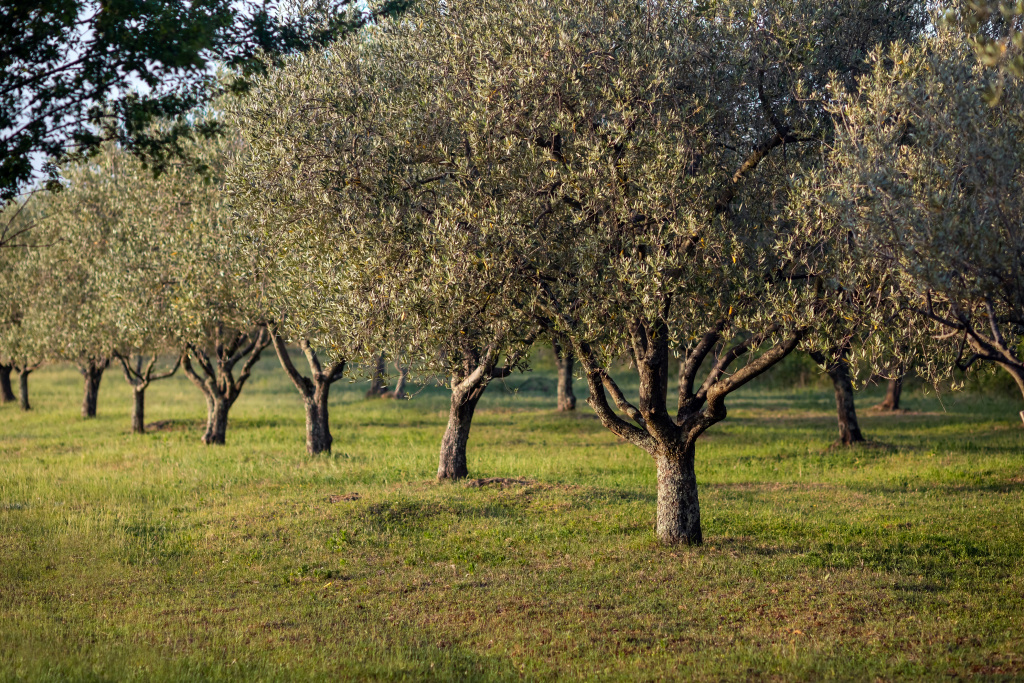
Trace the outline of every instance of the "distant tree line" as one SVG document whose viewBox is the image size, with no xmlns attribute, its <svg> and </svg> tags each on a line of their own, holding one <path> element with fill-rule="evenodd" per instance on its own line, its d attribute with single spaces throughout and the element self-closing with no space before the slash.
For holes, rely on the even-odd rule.
<svg viewBox="0 0 1024 683">
<path fill-rule="evenodd" d="M 1024 121 L 1019 14 L 976 9 L 930 16 L 923 1 L 720 0 L 709 3 L 595 0 L 450 0 L 418 3 L 397 18 L 382 18 L 326 48 L 292 54 L 254 76 L 245 94 L 219 97 L 192 115 L 191 124 L 223 133 L 176 140 L 185 162 L 168 161 L 157 176 L 124 143 L 100 141 L 89 156 L 56 161 L 61 186 L 6 205 L 3 232 L 20 238 L 0 251 L 0 393 L 13 400 L 12 373 L 18 373 L 22 407 L 29 409 L 28 375 L 46 361 L 74 361 L 84 375 L 83 416 L 94 415 L 103 371 L 114 363 L 134 390 L 133 431 L 144 432 L 145 389 L 181 369 L 207 401 L 206 444 L 224 444 L 230 410 L 267 347 L 272 347 L 304 403 L 308 453 L 331 451 L 328 393 L 338 379 L 363 375 L 380 396 L 392 363 L 398 380 L 390 396 L 401 399 L 408 379 L 442 382 L 451 392 L 448 425 L 439 448 L 438 480 L 468 476 L 467 448 L 475 407 L 491 382 L 528 368 L 529 350 L 540 341 L 553 347 L 558 372 L 557 408 L 575 410 L 574 373 L 586 382 L 591 407 L 607 430 L 651 455 L 658 470 L 657 537 L 667 543 L 701 543 L 702 532 L 695 464 L 698 437 L 726 418 L 728 397 L 796 353 L 808 353 L 834 383 L 841 443 L 863 441 L 852 398 L 859 371 L 890 381 L 884 408 L 898 409 L 903 378 L 913 373 L 935 383 L 988 362 L 1008 371 L 1024 392 L 1024 246 L 1021 233 Z M 153 120 L 144 134 L 167 137 L 174 122 Z M 670 406 L 670 370 L 677 373 L 678 392 Z M 623 390 L 622 375 L 632 375 L 636 397 Z M 303 353 L 301 370 L 289 354 L 291 344 Z"/>
</svg>

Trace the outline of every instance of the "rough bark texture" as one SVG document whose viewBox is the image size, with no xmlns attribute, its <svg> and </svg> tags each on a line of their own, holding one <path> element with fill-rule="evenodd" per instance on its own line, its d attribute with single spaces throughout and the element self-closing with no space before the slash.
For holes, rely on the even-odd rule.
<svg viewBox="0 0 1024 683">
<path fill-rule="evenodd" d="M 91 359 L 80 364 L 79 368 L 84 380 L 84 392 L 81 412 L 83 418 L 91 418 L 96 416 L 98 400 L 98 393 L 103 374 L 109 363 L 109 358 L 98 361 Z"/>
<path fill-rule="evenodd" d="M 885 398 L 882 403 L 877 407 L 881 410 L 892 411 L 898 411 L 902 409 L 900 404 L 903 382 L 903 378 L 889 380 L 887 384 L 887 390 Z"/>
<path fill-rule="evenodd" d="M 571 349 L 561 348 L 558 343 L 554 341 L 553 346 L 555 354 L 558 374 L 557 387 L 557 409 L 562 412 L 575 411 L 576 399 L 573 390 L 574 356 Z"/>
<path fill-rule="evenodd" d="M 206 428 L 201 439 L 205 445 L 225 445 L 227 422 L 230 404 L 227 400 L 221 397 L 213 397 L 207 396 L 207 403 L 208 412 Z"/>
<path fill-rule="evenodd" d="M 387 388 L 385 380 L 386 368 L 386 364 L 384 355 L 382 352 L 377 358 L 375 368 L 372 376 L 370 389 L 366 393 L 366 398 L 377 398 L 381 397 L 387 392 Z"/>
<path fill-rule="evenodd" d="M 859 426 L 855 408 L 853 386 L 847 357 L 849 352 L 847 348 L 842 348 L 834 360 L 826 359 L 824 355 L 819 352 L 814 352 L 810 354 L 817 363 L 826 367 L 826 371 L 833 383 L 837 409 L 837 416 L 839 431 L 839 444 L 850 445 L 865 441 Z"/>
<path fill-rule="evenodd" d="M 133 387 L 133 409 L 131 421 L 131 432 L 139 434 L 143 434 L 145 431 L 144 412 L 145 414 L 145 386 Z"/>
<path fill-rule="evenodd" d="M 16 401 L 11 382 L 11 375 L 13 368 L 11 365 L 6 365 L 0 364 L 0 404 L 6 404 Z"/>
<path fill-rule="evenodd" d="M 306 422 L 306 446 L 309 454 L 330 453 L 333 439 L 330 432 L 327 393 L 326 391 L 320 396 L 315 396 L 309 399 L 304 399 Z"/>
<path fill-rule="evenodd" d="M 311 374 L 308 378 L 302 375 L 291 360 L 285 341 L 278 331 L 274 330 L 272 337 L 272 342 L 280 363 L 299 392 L 304 404 L 306 420 L 306 445 L 308 454 L 330 453 L 333 440 L 329 424 L 329 393 L 331 384 L 342 377 L 346 364 L 344 360 L 336 361 L 325 368 L 321 365 L 318 355 L 306 339 L 299 340 L 299 346 L 306 358 Z"/>
<path fill-rule="evenodd" d="M 31 408 L 29 397 L 29 376 L 33 370 L 27 369 L 19 370 L 19 394 L 20 406 L 23 411 L 29 411 Z"/>
<path fill-rule="evenodd" d="M 702 543 L 702 535 L 697 484 L 694 466 L 695 460 L 694 447 L 691 445 L 680 451 L 661 453 L 656 457 L 658 481 L 657 512 L 655 530 L 659 540 L 667 544 L 681 544 L 694 545 Z"/>
<path fill-rule="evenodd" d="M 437 477 L 438 481 L 463 479 L 468 476 L 467 457 L 467 447 L 473 415 L 478 402 L 487 386 L 483 383 L 465 392 L 454 392 L 453 390 L 447 427 L 441 444 Z"/>
</svg>

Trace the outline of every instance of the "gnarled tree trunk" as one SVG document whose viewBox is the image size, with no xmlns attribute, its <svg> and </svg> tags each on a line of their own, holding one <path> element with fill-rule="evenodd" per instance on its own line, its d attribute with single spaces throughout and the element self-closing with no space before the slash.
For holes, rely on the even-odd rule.
<svg viewBox="0 0 1024 683">
<path fill-rule="evenodd" d="M 575 411 L 576 399 L 573 390 L 574 356 L 570 348 L 563 348 L 555 341 L 553 347 L 556 359 L 557 373 L 557 409 L 561 412 Z"/>
<path fill-rule="evenodd" d="M 333 440 L 330 430 L 329 422 L 328 398 L 329 384 L 322 391 L 309 398 L 304 398 L 306 425 L 306 442 L 307 452 L 312 455 L 323 453 L 330 453 Z"/>
<path fill-rule="evenodd" d="M 280 363 L 299 392 L 304 404 L 306 421 L 306 445 L 308 454 L 330 453 L 333 440 L 329 424 L 329 393 L 331 384 L 342 377 L 347 363 L 343 360 L 337 360 L 326 368 L 322 367 L 318 355 L 306 339 L 299 340 L 299 345 L 305 356 L 311 372 L 311 378 L 304 377 L 292 362 L 284 339 L 276 329 L 272 332 L 272 342 Z"/>
<path fill-rule="evenodd" d="M 201 439 L 206 445 L 221 445 L 225 444 L 228 413 L 251 375 L 252 368 L 259 359 L 262 351 L 271 343 L 271 336 L 265 327 L 261 326 L 251 331 L 226 333 L 223 326 L 218 326 L 215 338 L 214 353 L 210 354 L 203 348 L 191 343 L 180 356 L 181 366 L 189 379 L 203 393 L 207 403 L 207 424 Z M 245 358 L 237 378 L 233 375 L 234 366 Z M 192 364 L 194 355 L 203 377 L 196 372 Z"/>
<path fill-rule="evenodd" d="M 495 367 L 501 349 L 496 341 L 482 350 L 466 346 L 463 351 L 464 355 L 463 368 L 454 372 L 451 385 L 452 391 L 448 424 L 441 444 L 437 477 L 438 481 L 463 479 L 468 475 L 467 448 L 473 416 L 477 405 L 491 379 L 508 377 L 524 354 L 528 352 L 541 329 L 537 328 L 529 333 L 516 350 L 507 354 L 504 367 Z"/>
<path fill-rule="evenodd" d="M 903 382 L 903 376 L 896 379 L 890 379 L 887 383 L 887 390 L 885 398 L 878 408 L 885 411 L 898 411 L 902 409 L 900 404 Z"/>
<path fill-rule="evenodd" d="M 91 418 L 96 416 L 99 388 L 103 373 L 109 364 L 109 358 L 98 361 L 91 359 L 79 364 L 79 369 L 84 379 L 84 392 L 81 412 L 83 418 Z"/>
<path fill-rule="evenodd" d="M 855 406 L 852 379 L 847 358 L 849 353 L 849 347 L 842 347 L 835 359 L 826 359 L 821 352 L 810 352 L 811 357 L 820 365 L 825 366 L 826 371 L 833 383 L 837 409 L 837 417 L 840 436 L 838 442 L 844 445 L 850 445 L 865 441 L 859 426 Z"/>
<path fill-rule="evenodd" d="M 665 544 L 699 544 L 703 542 L 697 482 L 695 472 L 695 444 L 700 435 L 726 417 L 725 399 L 728 395 L 778 363 L 794 350 L 805 333 L 799 328 L 782 334 L 779 325 L 771 325 L 759 333 L 743 335 L 730 347 L 726 348 L 722 332 L 728 329 L 729 319 L 718 320 L 692 347 L 686 349 L 679 373 L 678 408 L 674 418 L 669 414 L 667 404 L 669 359 L 667 322 L 660 320 L 652 322 L 637 317 L 629 330 L 633 345 L 633 358 L 639 381 L 639 402 L 635 405 L 629 401 L 588 343 L 581 339 L 573 339 L 589 388 L 589 403 L 604 426 L 621 438 L 639 447 L 652 456 L 657 467 L 658 493 L 655 529 L 658 539 Z M 702 364 L 716 348 L 714 363 L 702 384 L 697 388 L 696 378 Z M 730 366 L 741 358 L 746 360 L 744 366 L 730 372 Z M 782 337 L 766 350 L 761 350 L 767 341 L 776 336 Z M 618 413 L 608 401 L 610 395 Z"/>
<path fill-rule="evenodd" d="M 14 368 L 10 365 L 0 364 L 0 404 L 6 404 L 16 401 L 11 382 L 11 374 Z"/>
<path fill-rule="evenodd" d="M 481 379 L 481 383 L 464 391 L 453 390 L 447 427 L 441 444 L 437 480 L 458 480 L 468 476 L 467 457 L 467 447 L 472 421 L 477 404 L 488 384 Z"/>
<path fill-rule="evenodd" d="M 26 411 L 32 410 L 29 399 L 29 376 L 33 370 L 31 369 L 21 369 L 19 372 L 19 397 L 21 410 Z"/>
</svg>

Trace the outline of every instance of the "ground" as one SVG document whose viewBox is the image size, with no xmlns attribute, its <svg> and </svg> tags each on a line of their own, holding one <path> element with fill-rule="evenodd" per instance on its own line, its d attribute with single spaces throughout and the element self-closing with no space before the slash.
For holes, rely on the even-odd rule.
<svg viewBox="0 0 1024 683">
<path fill-rule="evenodd" d="M 334 455 L 312 458 L 304 452 L 301 402 L 272 357 L 267 357 L 232 412 L 225 448 L 199 444 L 204 407 L 199 392 L 181 378 L 153 385 L 147 419 L 172 421 L 144 437 L 129 433 L 130 393 L 119 374 L 109 370 L 101 388 L 99 417 L 85 422 L 77 413 L 81 378 L 69 367 L 48 368 L 33 376 L 34 412 L 0 407 L 0 680 L 550 680 L 810 680 L 828 678 L 859 680 L 1024 680 L 1024 437 L 1013 396 L 909 394 L 906 414 L 884 416 L 866 409 L 882 397 L 879 389 L 857 394 L 871 447 L 835 450 L 831 392 L 818 384 L 802 389 L 752 388 L 731 401 L 730 417 L 699 442 L 697 458 L 706 544 L 699 548 L 662 548 L 654 538 L 655 469 L 649 458 L 605 431 L 583 403 L 574 416 L 555 413 L 552 373 L 542 369 L 488 388 L 474 422 L 469 455 L 471 477 L 525 479 L 474 486 L 432 482 L 447 409 L 443 391 L 423 390 L 407 402 L 363 399 L 363 384 L 337 384 L 333 396 Z"/>
</svg>

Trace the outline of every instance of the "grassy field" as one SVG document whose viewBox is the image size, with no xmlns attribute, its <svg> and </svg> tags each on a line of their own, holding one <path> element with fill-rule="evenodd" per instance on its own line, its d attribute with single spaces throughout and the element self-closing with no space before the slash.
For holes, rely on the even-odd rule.
<svg viewBox="0 0 1024 683">
<path fill-rule="evenodd" d="M 732 400 L 729 419 L 702 439 L 697 452 L 706 544 L 699 548 L 664 548 L 653 539 L 655 471 L 648 457 L 604 431 L 585 405 L 574 415 L 555 414 L 552 376 L 542 363 L 524 393 L 509 392 L 528 378 L 519 376 L 488 389 L 475 419 L 470 446 L 471 477 L 525 477 L 527 484 L 474 487 L 432 482 L 447 406 L 443 390 L 424 390 L 410 402 L 364 401 L 364 385 L 338 385 L 333 404 L 334 456 L 310 459 L 304 451 L 301 403 L 273 358 L 267 357 L 232 412 L 226 448 L 204 448 L 198 441 L 205 409 L 198 392 L 181 377 L 149 390 L 148 420 L 174 420 L 169 428 L 144 436 L 129 435 L 130 394 L 119 373 L 109 372 L 101 389 L 99 418 L 87 422 L 78 417 L 81 378 L 71 368 L 50 368 L 33 375 L 34 412 L 0 409 L 0 680 L 553 680 L 806 680 L 1024 680 L 1024 437 L 1013 398 L 908 395 L 905 415 L 872 414 L 881 392 L 858 395 L 870 447 L 835 451 L 831 391 L 817 386 L 786 391 L 753 388 Z"/>
</svg>

